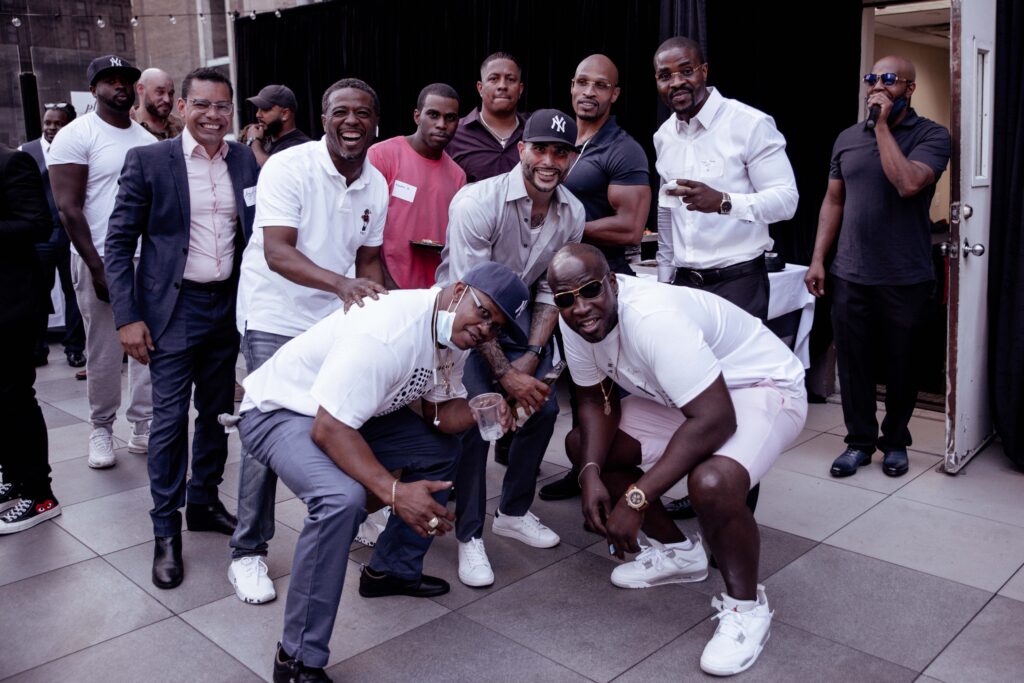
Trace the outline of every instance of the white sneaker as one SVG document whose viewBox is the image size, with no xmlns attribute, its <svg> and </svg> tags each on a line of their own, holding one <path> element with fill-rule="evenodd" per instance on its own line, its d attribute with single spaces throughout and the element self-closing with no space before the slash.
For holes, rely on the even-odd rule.
<svg viewBox="0 0 1024 683">
<path fill-rule="evenodd" d="M 263 556 L 257 555 L 252 555 L 239 558 L 232 561 L 228 571 L 228 577 L 234 588 L 236 595 L 241 601 L 251 604 L 260 604 L 274 600 L 276 596 L 276 590 L 268 575 L 268 568 Z"/>
<path fill-rule="evenodd" d="M 368 547 L 374 547 L 380 535 L 385 528 L 391 513 L 391 506 L 386 506 L 370 514 L 359 527 L 355 540 L 360 543 Z"/>
<path fill-rule="evenodd" d="M 666 584 L 704 581 L 708 575 L 708 560 L 698 536 L 693 542 L 687 541 L 671 544 L 662 544 L 654 539 L 648 538 L 651 546 L 641 546 L 642 550 L 632 561 L 620 565 L 614 569 L 611 575 L 611 582 L 618 587 L 627 588 L 646 588 Z"/>
<path fill-rule="evenodd" d="M 127 449 L 130 453 L 139 454 L 146 454 L 148 450 L 150 434 L 150 420 L 143 420 L 133 424 L 132 431 L 128 441 Z"/>
<path fill-rule="evenodd" d="M 113 467 L 116 463 L 116 458 L 113 449 L 113 445 L 111 431 L 106 428 L 100 427 L 93 429 L 90 436 L 89 445 L 88 466 L 92 468 L 99 469 Z"/>
<path fill-rule="evenodd" d="M 773 614 L 769 609 L 763 585 L 757 585 L 757 605 L 752 610 L 740 613 L 734 610 L 738 602 L 726 594 L 712 599 L 712 606 L 720 611 L 712 618 L 720 620 L 715 633 L 703 651 L 700 662 L 701 669 L 708 674 L 723 676 L 733 675 L 744 671 L 752 666 L 761 652 L 770 635 L 770 625 Z"/>
<path fill-rule="evenodd" d="M 461 582 L 467 586 L 476 587 L 482 587 L 492 585 L 494 581 L 494 575 L 486 553 L 483 540 L 479 538 L 471 538 L 467 543 L 459 542 L 459 568 L 458 575 Z"/>
<path fill-rule="evenodd" d="M 537 516 L 528 511 L 524 516 L 511 516 L 502 514 L 499 509 L 492 524 L 493 533 L 518 540 L 530 546 L 538 548 L 550 548 L 559 544 L 560 538 L 556 533 L 541 523 Z"/>
</svg>

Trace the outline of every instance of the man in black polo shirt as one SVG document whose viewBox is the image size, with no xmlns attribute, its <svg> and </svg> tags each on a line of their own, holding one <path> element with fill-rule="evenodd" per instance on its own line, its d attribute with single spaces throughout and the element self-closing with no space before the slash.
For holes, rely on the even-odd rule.
<svg viewBox="0 0 1024 683">
<path fill-rule="evenodd" d="M 848 448 L 832 463 L 831 474 L 837 477 L 854 475 L 859 467 L 869 463 L 876 448 L 883 451 L 883 471 L 890 476 L 901 476 L 908 471 L 907 447 L 912 443 L 908 425 L 916 400 L 913 356 L 915 352 L 914 337 L 925 317 L 934 286 L 931 252 L 929 209 L 937 182 L 950 159 L 950 137 L 946 128 L 917 114 L 909 105 L 916 86 L 914 65 L 904 57 L 888 56 L 876 63 L 872 72 L 864 76 L 867 108 L 874 127 L 861 122 L 841 132 L 834 145 L 827 190 L 820 212 L 816 242 L 806 281 L 808 291 L 819 297 L 825 294 L 825 259 L 839 236 L 830 280 L 833 296 L 832 318 Z M 886 411 L 879 438 L 876 416 L 876 358 L 882 361 Z"/>
<path fill-rule="evenodd" d="M 651 194 L 648 171 L 648 160 L 641 146 L 619 126 L 611 112 L 611 107 L 621 94 L 617 66 L 607 56 L 596 54 L 588 57 L 579 64 L 571 81 L 571 97 L 577 125 L 577 147 L 580 151 L 563 184 L 583 203 L 586 220 L 583 242 L 597 246 L 605 256 L 613 273 L 635 275 L 625 258 L 625 247 L 640 243 L 650 206 Z M 579 494 L 578 474 L 573 467 L 564 477 L 541 488 L 539 495 L 543 500 L 557 500 L 573 497 Z"/>
<path fill-rule="evenodd" d="M 250 146 L 258 163 L 261 167 L 271 155 L 288 148 L 309 142 L 310 138 L 296 127 L 297 100 L 292 90 L 285 85 L 267 85 L 255 96 L 246 100 L 257 107 L 257 123 L 249 127 L 244 143 Z"/>
</svg>

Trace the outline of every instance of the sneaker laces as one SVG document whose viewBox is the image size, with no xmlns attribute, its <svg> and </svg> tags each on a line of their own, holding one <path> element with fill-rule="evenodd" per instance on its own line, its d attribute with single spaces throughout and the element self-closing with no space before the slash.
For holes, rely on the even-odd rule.
<svg viewBox="0 0 1024 683">
<path fill-rule="evenodd" d="M 538 517 L 528 510 L 521 519 L 521 524 L 530 531 L 537 532 L 548 529 L 547 527 L 541 523 Z"/>
<path fill-rule="evenodd" d="M 712 616 L 710 620 L 720 620 L 715 633 L 716 636 L 720 634 L 724 635 L 741 644 L 746 638 L 745 620 L 743 617 L 750 613 L 741 613 L 727 607 L 724 602 L 716 597 L 712 599 L 712 606 L 720 611 Z"/>
<path fill-rule="evenodd" d="M 0 482 L 0 497 L 7 495 L 9 491 L 13 488 L 13 484 L 9 483 Z"/>
<path fill-rule="evenodd" d="M 18 502 L 16 506 L 4 514 L 0 519 L 8 523 L 13 522 L 27 511 L 32 506 L 33 501 L 24 497 Z"/>
<path fill-rule="evenodd" d="M 480 566 L 490 566 L 486 553 L 482 538 L 472 538 L 462 546 L 463 550 L 463 558 L 469 565 L 471 569 Z"/>
<path fill-rule="evenodd" d="M 263 562 L 261 557 L 253 555 L 241 558 L 241 565 L 245 572 L 246 578 L 250 579 L 254 578 L 258 580 L 259 576 L 266 576 L 268 573 L 268 568 L 265 562 Z"/>
<path fill-rule="evenodd" d="M 110 433 L 101 428 L 93 431 L 90 437 L 90 444 L 98 449 L 112 450 L 112 442 Z"/>
</svg>

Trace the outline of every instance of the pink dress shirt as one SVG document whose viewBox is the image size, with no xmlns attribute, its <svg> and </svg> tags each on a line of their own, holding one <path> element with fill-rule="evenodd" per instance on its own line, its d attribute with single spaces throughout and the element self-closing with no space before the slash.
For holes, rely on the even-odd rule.
<svg viewBox="0 0 1024 683">
<path fill-rule="evenodd" d="M 197 142 L 186 128 L 181 135 L 189 188 L 190 216 L 189 248 L 183 278 L 197 282 L 221 281 L 230 277 L 233 268 L 237 214 L 234 190 L 225 159 L 229 148 L 225 141 L 211 159 L 204 147 Z"/>
</svg>

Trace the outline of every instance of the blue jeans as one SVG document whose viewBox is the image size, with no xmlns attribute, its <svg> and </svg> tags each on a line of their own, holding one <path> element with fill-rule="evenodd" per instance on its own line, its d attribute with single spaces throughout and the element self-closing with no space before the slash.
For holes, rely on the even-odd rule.
<svg viewBox="0 0 1024 683">
<path fill-rule="evenodd" d="M 360 523 L 366 518 L 364 487 L 339 468 L 312 440 L 310 436 L 314 418 L 282 409 L 264 413 L 258 410 L 246 410 L 238 427 L 243 445 L 254 458 L 272 469 L 307 506 L 308 512 L 296 545 L 285 611 L 285 622 L 281 643 L 286 653 L 313 667 L 325 667 L 329 656 L 329 644 L 344 584 L 349 549 Z M 441 481 L 451 479 L 459 456 L 459 438 L 434 431 L 407 407 L 368 421 L 358 430 L 386 470 L 402 469 L 402 482 L 422 480 Z M 396 514 L 392 514 L 379 539 L 369 566 L 375 571 L 413 580 L 422 575 L 423 558 L 433 539 L 419 536 Z M 432 496 L 442 505 L 448 501 L 449 491 L 444 489 Z"/>
<path fill-rule="evenodd" d="M 553 432 L 559 410 L 556 396 L 553 390 L 548 400 L 541 409 L 530 416 L 522 427 L 515 430 L 509 450 L 509 462 L 503 482 L 499 512 L 511 516 L 522 516 L 528 512 L 535 494 L 537 473 Z M 456 477 L 456 536 L 459 541 L 466 542 L 471 538 L 481 538 L 485 520 L 487 456 L 490 444 L 483 440 L 478 428 L 474 426 L 460 434 L 462 453 Z M 470 397 L 499 389 L 488 362 L 479 351 L 473 350 L 467 359 L 463 376 L 463 383 Z M 551 343 L 538 366 L 535 376 L 540 378 L 551 369 Z M 505 349 L 506 356 L 512 361 L 524 352 Z"/>
<path fill-rule="evenodd" d="M 275 520 L 274 511 L 277 477 L 272 471 L 250 455 L 243 444 L 240 466 L 237 516 L 238 522 L 230 543 L 232 550 L 232 559 L 253 555 L 267 556 L 269 542 L 275 533 Z M 241 348 L 246 365 L 247 373 L 252 373 L 273 356 L 275 352 L 292 338 L 287 336 L 247 329 L 242 339 Z"/>
</svg>

